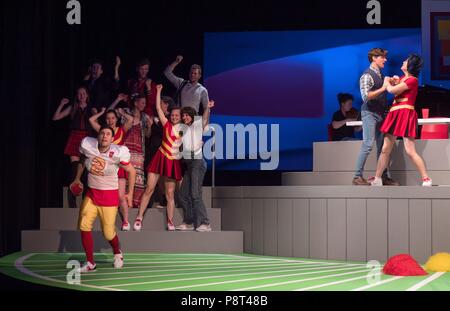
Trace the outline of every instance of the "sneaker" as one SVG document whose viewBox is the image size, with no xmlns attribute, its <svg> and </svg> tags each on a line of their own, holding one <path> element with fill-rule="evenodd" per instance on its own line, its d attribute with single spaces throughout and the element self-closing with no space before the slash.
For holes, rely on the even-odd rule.
<svg viewBox="0 0 450 311">
<path fill-rule="evenodd" d="M 166 208 L 167 205 L 167 201 L 165 195 L 163 195 L 161 199 L 161 201 L 156 204 L 156 208 L 161 208 L 159 209 Z"/>
<path fill-rule="evenodd" d="M 424 186 L 428 187 L 432 186 L 432 179 L 428 177 L 424 178 L 422 180 L 422 186 Z"/>
<path fill-rule="evenodd" d="M 96 264 L 93 264 L 88 261 L 83 265 L 83 266 L 77 269 L 77 272 L 80 273 L 87 273 L 96 271 Z"/>
<path fill-rule="evenodd" d="M 352 183 L 354 185 L 362 185 L 369 186 L 370 184 L 370 183 L 366 181 L 363 177 L 359 176 L 353 178 Z"/>
<path fill-rule="evenodd" d="M 123 231 L 130 231 L 131 226 L 130 226 L 129 222 L 125 222 L 125 220 L 122 224 L 121 229 Z"/>
<path fill-rule="evenodd" d="M 210 224 L 201 224 L 200 226 L 195 229 L 198 232 L 211 232 L 212 230 Z"/>
<path fill-rule="evenodd" d="M 187 224 L 183 222 L 183 223 L 176 227 L 175 229 L 179 231 L 192 231 L 194 230 L 194 226 L 191 224 Z"/>
<path fill-rule="evenodd" d="M 142 219 L 136 218 L 136 219 L 133 226 L 134 231 L 141 231 L 142 227 Z"/>
<path fill-rule="evenodd" d="M 175 231 L 176 229 L 172 221 L 168 220 L 167 225 L 167 230 L 170 231 Z"/>
<path fill-rule="evenodd" d="M 382 178 L 376 177 L 371 177 L 370 179 L 369 177 L 369 182 L 371 186 L 383 186 L 383 182 Z"/>
<path fill-rule="evenodd" d="M 118 269 L 122 268 L 124 264 L 123 258 L 123 254 L 122 252 L 119 254 L 115 254 L 114 257 L 114 265 L 113 263 L 114 268 Z"/>
<path fill-rule="evenodd" d="M 166 208 L 167 207 L 162 204 L 164 203 L 158 203 L 160 202 L 156 203 L 155 208 L 162 209 Z"/>
<path fill-rule="evenodd" d="M 383 179 L 382 177 L 382 181 L 383 185 L 388 186 L 400 186 L 400 183 L 388 177 L 384 177 Z"/>
</svg>

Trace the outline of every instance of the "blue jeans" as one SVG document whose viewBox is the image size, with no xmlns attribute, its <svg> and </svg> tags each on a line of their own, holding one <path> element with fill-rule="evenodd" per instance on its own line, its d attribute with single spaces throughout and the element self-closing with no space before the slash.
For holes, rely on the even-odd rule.
<svg viewBox="0 0 450 311">
<path fill-rule="evenodd" d="M 206 161 L 203 159 L 186 159 L 182 161 L 186 164 L 186 170 L 184 174 L 180 190 L 180 202 L 183 208 L 183 222 L 187 224 L 193 224 L 196 228 L 202 224 L 209 224 L 209 220 L 207 216 L 205 205 L 203 201 L 202 194 L 203 181 L 207 168 Z"/>
<path fill-rule="evenodd" d="M 380 128 L 384 119 L 381 115 L 373 112 L 367 111 L 361 111 L 362 124 L 363 136 L 363 140 L 357 162 L 354 177 L 362 177 L 365 163 L 372 149 L 375 141 L 377 148 L 377 161 L 379 157 L 382 149 L 383 144 L 384 134 L 380 130 Z M 383 178 L 388 177 L 388 173 L 386 169 L 383 173 Z"/>
</svg>

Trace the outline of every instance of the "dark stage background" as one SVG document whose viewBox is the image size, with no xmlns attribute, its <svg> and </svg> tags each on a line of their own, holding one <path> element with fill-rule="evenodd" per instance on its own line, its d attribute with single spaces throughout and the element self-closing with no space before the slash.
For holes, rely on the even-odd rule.
<svg viewBox="0 0 450 311">
<path fill-rule="evenodd" d="M 105 74 L 111 75 L 115 54 L 122 57 L 121 76 L 123 82 L 133 74 L 135 62 L 142 57 L 147 57 L 151 60 L 150 77 L 155 81 L 164 83 L 167 94 L 172 94 L 173 90 L 162 75 L 163 70 L 179 53 L 185 57 L 176 72 L 186 77 L 190 64 L 203 62 L 203 33 L 214 31 L 259 31 L 316 29 L 399 28 L 420 28 L 420 1 L 381 1 L 382 6 L 381 25 L 368 25 L 366 21 L 366 1 L 150 1 L 107 1 L 81 0 L 81 25 L 67 25 L 66 20 L 66 1 L 34 0 L 29 1 L 1 0 L 0 5 L 0 64 L 1 138 L 0 235 L 0 256 L 20 249 L 20 230 L 38 228 L 40 207 L 62 207 L 62 186 L 67 183 L 68 159 L 62 155 L 68 132 L 68 121 L 51 122 L 51 118 L 62 97 L 72 98 L 75 88 L 86 72 L 89 59 L 100 58 L 105 62 Z M 251 184 L 255 185 L 280 184 L 280 173 L 262 172 L 241 172 L 222 172 L 217 177 L 217 185 Z"/>
</svg>

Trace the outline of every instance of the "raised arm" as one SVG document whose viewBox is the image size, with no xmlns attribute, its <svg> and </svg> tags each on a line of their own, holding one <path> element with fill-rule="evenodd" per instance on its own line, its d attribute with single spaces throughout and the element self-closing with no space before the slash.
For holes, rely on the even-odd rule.
<svg viewBox="0 0 450 311">
<path fill-rule="evenodd" d="M 156 108 L 159 120 L 163 126 L 168 122 L 168 120 L 163 111 L 161 107 L 161 93 L 163 86 L 160 84 L 158 84 L 156 88 L 157 89 L 156 104 Z"/>
<path fill-rule="evenodd" d="M 121 64 L 121 60 L 119 56 L 116 56 L 116 58 L 114 70 L 114 79 L 117 83 L 120 79 L 119 70 L 119 68 Z"/>
<path fill-rule="evenodd" d="M 168 65 L 164 71 L 164 74 L 167 79 L 177 88 L 179 88 L 183 81 L 183 79 L 174 75 L 173 72 L 176 66 L 183 60 L 183 56 L 179 55 L 178 55 L 175 60 L 175 61 Z"/>
<path fill-rule="evenodd" d="M 215 102 L 213 100 L 209 100 L 208 104 L 203 114 L 202 118 L 202 122 L 203 130 L 209 123 L 210 113 L 211 109 L 215 106 Z"/>
<path fill-rule="evenodd" d="M 63 107 L 69 103 L 69 101 L 67 98 L 63 98 L 60 102 L 59 106 L 58 107 L 53 116 L 52 120 L 55 121 L 62 119 L 66 117 L 71 113 L 72 109 L 72 107 L 71 106 L 67 106 L 66 108 Z"/>
<path fill-rule="evenodd" d="M 119 115 L 120 116 L 125 119 L 125 121 L 122 126 L 122 127 L 125 133 L 126 132 L 132 127 L 134 118 L 133 116 L 127 113 L 121 108 L 120 107 L 117 111 Z"/>
<path fill-rule="evenodd" d="M 103 107 L 100 112 L 97 113 L 93 115 L 89 118 L 89 121 L 93 129 L 98 133 L 101 127 L 101 126 L 98 122 L 98 118 L 102 115 L 103 115 L 107 108 Z"/>
<path fill-rule="evenodd" d="M 108 110 L 113 109 L 115 109 L 119 102 L 122 101 L 127 101 L 128 97 L 126 94 L 122 93 L 120 93 L 114 101 L 108 108 Z"/>
</svg>

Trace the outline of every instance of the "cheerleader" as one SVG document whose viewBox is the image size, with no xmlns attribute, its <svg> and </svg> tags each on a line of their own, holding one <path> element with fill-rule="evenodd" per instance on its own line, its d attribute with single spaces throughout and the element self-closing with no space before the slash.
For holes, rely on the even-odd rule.
<svg viewBox="0 0 450 311">
<path fill-rule="evenodd" d="M 386 118 L 380 129 L 385 134 L 383 148 L 377 164 L 376 175 L 370 182 L 372 186 L 382 186 L 383 184 L 381 177 L 382 173 L 387 166 L 389 162 L 391 152 L 397 137 L 403 137 L 406 154 L 408 155 L 415 165 L 422 178 L 422 186 L 432 186 L 432 182 L 427 173 L 423 159 L 417 153 L 415 147 L 415 140 L 418 122 L 418 118 L 414 106 L 418 91 L 418 78 L 423 62 L 422 58 L 415 54 L 411 54 L 403 63 L 401 69 L 405 75 L 400 78 L 397 75 L 392 78 L 386 77 L 387 89 L 388 92 L 395 95 L 394 101 Z"/>
<path fill-rule="evenodd" d="M 71 180 L 75 177 L 77 171 L 77 167 L 80 160 L 80 154 L 79 150 L 81 142 L 87 135 L 88 137 L 89 124 L 88 120 L 90 115 L 89 106 L 89 95 L 86 87 L 78 87 L 73 105 L 67 105 L 71 102 L 67 98 L 63 98 L 53 116 L 53 121 L 57 121 L 70 116 L 70 127 L 71 131 L 65 147 L 64 154 L 70 157 L 72 171 L 71 172 Z M 69 207 L 72 208 L 76 208 L 76 198 L 71 191 L 67 191 Z"/>
<path fill-rule="evenodd" d="M 176 183 L 182 179 L 181 165 L 179 159 L 179 148 L 181 144 L 180 128 L 181 118 L 180 108 L 175 108 L 170 111 L 170 121 L 167 119 L 161 106 L 161 95 L 162 85 L 157 86 L 156 108 L 159 119 L 163 127 L 163 136 L 161 145 L 148 166 L 147 185 L 144 194 L 142 195 L 141 202 L 137 216 L 133 226 L 135 231 L 140 231 L 142 227 L 142 222 L 146 208 L 158 182 L 160 176 L 164 176 L 166 199 L 167 197 L 167 229 L 174 232 L 175 228 L 173 222 L 173 217 L 175 205 L 174 192 L 175 194 Z"/>
</svg>

